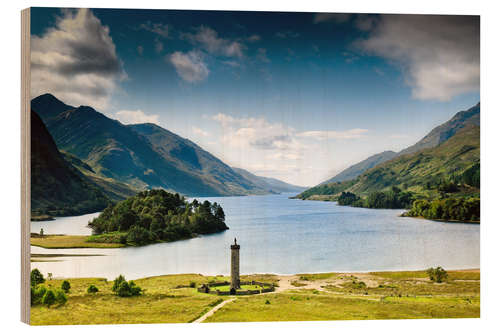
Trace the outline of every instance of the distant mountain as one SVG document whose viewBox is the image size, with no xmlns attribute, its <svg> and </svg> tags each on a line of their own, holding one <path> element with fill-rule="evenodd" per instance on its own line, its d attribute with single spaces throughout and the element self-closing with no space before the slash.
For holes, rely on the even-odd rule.
<svg viewBox="0 0 500 333">
<path fill-rule="evenodd" d="M 342 182 L 342 181 L 354 179 L 366 171 L 381 163 L 385 162 L 395 157 L 397 153 L 393 151 L 384 151 L 384 152 L 373 155 L 362 161 L 349 167 L 341 172 L 335 176 L 321 183 L 321 184 L 325 184 L 335 182 Z"/>
<path fill-rule="evenodd" d="M 33 217 L 44 215 L 55 216 L 83 214 L 102 210 L 108 205 L 109 200 L 98 187 L 86 178 L 83 174 L 64 159 L 63 155 L 59 152 L 55 143 L 42 121 L 35 111 L 31 111 L 31 208 Z"/>
<path fill-rule="evenodd" d="M 402 151 L 390 160 L 377 164 L 353 179 L 346 180 L 340 183 L 334 182 L 319 185 L 309 189 L 296 197 L 304 199 L 315 197 L 325 199 L 329 199 L 343 191 L 347 191 L 362 195 L 366 195 L 372 192 L 384 190 L 394 185 L 416 193 L 429 193 L 429 186 L 437 184 L 452 177 L 459 179 L 467 172 L 471 170 L 478 170 L 480 161 L 480 103 L 466 111 L 459 112 L 449 121 L 435 128 L 416 144 Z M 474 192 L 479 189 L 470 189 Z"/>
<path fill-rule="evenodd" d="M 446 141 L 456 134 L 461 129 L 469 125 L 480 126 L 480 103 L 479 103 L 465 111 L 460 111 L 448 121 L 436 127 L 422 139 L 415 144 L 399 152 L 398 155 L 410 154 L 426 148 L 433 148 Z"/>
<path fill-rule="evenodd" d="M 39 113 L 59 148 L 83 161 L 93 172 L 98 177 L 124 182 L 137 189 L 159 187 L 191 196 L 215 196 L 257 194 L 269 193 L 236 172 L 230 167 L 192 142 L 153 124 L 124 125 L 117 121 L 109 118 L 88 106 L 73 107 L 65 104 L 50 94 L 44 94 L 32 100 L 32 108 Z M 92 172 L 84 167 L 86 174 L 90 176 Z"/>
<path fill-rule="evenodd" d="M 279 180 L 274 178 L 258 176 L 251 173 L 243 169 L 233 167 L 233 170 L 238 173 L 242 176 L 258 186 L 272 193 L 283 193 L 298 192 L 302 191 L 306 189 L 306 187 L 297 186 Z"/>
<path fill-rule="evenodd" d="M 354 179 L 366 171 L 397 156 L 413 153 L 426 148 L 433 148 L 449 139 L 461 129 L 469 125 L 480 126 L 480 103 L 465 111 L 458 112 L 453 118 L 432 130 L 422 139 L 415 144 L 397 153 L 390 151 L 386 151 L 373 155 L 366 159 L 358 163 L 351 166 L 339 173 L 335 176 L 321 183 L 320 185 Z"/>
</svg>

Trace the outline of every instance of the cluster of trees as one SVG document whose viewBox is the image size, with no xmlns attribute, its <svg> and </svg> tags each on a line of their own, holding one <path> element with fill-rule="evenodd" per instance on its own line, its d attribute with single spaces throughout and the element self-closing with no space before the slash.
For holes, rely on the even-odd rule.
<svg viewBox="0 0 500 333">
<path fill-rule="evenodd" d="M 337 201 L 339 205 L 346 205 L 355 207 L 376 208 L 385 208 L 389 209 L 406 208 L 410 207 L 413 199 L 412 197 L 412 193 L 404 191 L 394 186 L 388 191 L 377 191 L 371 193 L 364 199 L 351 192 L 342 192 Z"/>
<path fill-rule="evenodd" d="M 107 207 L 99 216 L 89 223 L 94 235 L 101 235 L 105 233 L 120 233 L 119 241 L 124 244 L 141 245 L 159 241 L 172 241 L 194 237 L 197 234 L 206 234 L 224 231 L 228 229 L 225 223 L 225 214 L 221 206 L 214 202 L 205 201 L 201 203 L 196 200 L 190 203 L 177 193 L 173 194 L 161 189 L 142 191 L 136 195 L 118 203 Z"/>
<path fill-rule="evenodd" d="M 450 198 L 439 200 L 415 200 L 410 210 L 404 215 L 412 217 L 423 217 L 429 219 L 446 220 L 469 221 L 480 221 L 480 199 L 472 197 L 473 198 Z"/>
<path fill-rule="evenodd" d="M 114 281 L 113 285 L 112 290 L 117 296 L 122 297 L 127 297 L 136 296 L 140 295 L 143 291 L 143 289 L 138 286 L 132 281 L 127 282 L 124 276 L 123 275 L 119 275 Z"/>
<path fill-rule="evenodd" d="M 67 297 L 65 293 L 69 292 L 70 286 L 69 281 L 64 281 L 60 289 L 52 289 L 47 288 L 42 284 L 46 281 L 43 275 L 39 270 L 35 268 L 31 272 L 30 276 L 31 280 L 31 305 L 35 305 L 40 304 L 45 305 L 49 307 L 55 304 L 61 305 L 67 303 Z"/>
</svg>

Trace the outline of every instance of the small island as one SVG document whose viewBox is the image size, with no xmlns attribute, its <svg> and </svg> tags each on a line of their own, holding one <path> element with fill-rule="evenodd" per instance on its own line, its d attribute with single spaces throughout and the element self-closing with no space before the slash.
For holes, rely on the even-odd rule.
<svg viewBox="0 0 500 333">
<path fill-rule="evenodd" d="M 118 243 L 128 245 L 139 246 L 157 242 L 168 242 L 195 237 L 200 234 L 208 234 L 220 232 L 229 229 L 225 223 L 225 213 L 220 205 L 205 200 L 202 204 L 195 200 L 190 203 L 182 196 L 177 193 L 173 194 L 161 189 L 154 189 L 141 192 L 136 195 L 114 205 L 110 205 L 96 218 L 89 222 L 89 226 L 93 231 L 93 235 L 87 240 L 97 243 Z"/>
<path fill-rule="evenodd" d="M 161 189 L 154 189 L 141 192 L 134 196 L 115 204 L 111 204 L 96 218 L 89 222 L 88 226 L 92 229 L 92 236 L 72 235 L 47 235 L 31 233 L 31 245 L 47 248 L 109 248 L 129 246 L 141 246 L 161 242 L 169 242 L 196 237 L 201 234 L 210 234 L 224 231 L 229 229 L 225 223 L 225 214 L 223 208 L 215 202 L 205 201 L 201 203 L 196 200 L 189 202 L 177 193 L 173 194 Z"/>
</svg>

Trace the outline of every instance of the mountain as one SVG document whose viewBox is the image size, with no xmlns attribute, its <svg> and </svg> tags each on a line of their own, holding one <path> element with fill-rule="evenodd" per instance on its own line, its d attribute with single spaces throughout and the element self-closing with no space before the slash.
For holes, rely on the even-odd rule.
<svg viewBox="0 0 500 333">
<path fill-rule="evenodd" d="M 287 183 L 274 178 L 258 176 L 251 173 L 243 169 L 233 167 L 233 170 L 238 173 L 243 177 L 247 179 L 261 188 L 272 193 L 283 193 L 298 192 L 302 191 L 306 189 L 305 187 L 298 186 Z"/>
<path fill-rule="evenodd" d="M 351 166 L 339 173 L 335 176 L 321 183 L 320 185 L 354 179 L 366 171 L 397 156 L 413 153 L 426 148 L 433 148 L 449 139 L 461 129 L 469 125 L 480 126 L 480 103 L 477 103 L 476 105 L 467 110 L 458 112 L 452 119 L 436 127 L 423 138 L 415 144 L 397 153 L 390 151 L 386 151 L 373 155 L 366 159 L 358 163 Z"/>
<path fill-rule="evenodd" d="M 92 171 L 82 166 L 81 170 L 89 176 L 93 174 L 102 179 L 111 179 L 125 183 L 137 189 L 159 187 L 191 196 L 214 196 L 260 194 L 270 193 L 253 183 L 236 172 L 230 167 L 192 142 L 153 124 L 124 125 L 117 121 L 109 118 L 88 106 L 73 107 L 65 104 L 50 94 L 44 94 L 32 100 L 32 108 L 38 112 L 55 141 L 58 148 L 82 160 Z"/>
<path fill-rule="evenodd" d="M 450 120 L 434 129 L 421 140 L 414 145 L 400 152 L 390 160 L 377 164 L 365 171 L 355 178 L 346 180 L 340 183 L 335 182 L 325 183 L 309 189 L 296 196 L 303 199 L 312 198 L 330 200 L 343 191 L 347 191 L 363 196 L 376 191 L 388 190 L 393 185 L 423 196 L 437 196 L 436 186 L 451 179 L 463 179 L 464 175 L 478 172 L 480 161 L 480 103 L 465 111 L 459 112 Z M 463 190 L 473 193 L 479 193 L 479 188 L 472 186 L 466 186 Z"/>
<path fill-rule="evenodd" d="M 104 209 L 108 205 L 109 200 L 98 187 L 86 178 L 83 174 L 64 159 L 40 117 L 35 112 L 31 110 L 31 209 L 33 218 L 43 215 L 51 215 L 55 216 L 84 214 Z"/>
<path fill-rule="evenodd" d="M 410 154 L 426 148 L 433 148 L 446 141 L 457 133 L 461 129 L 469 125 L 480 126 L 480 103 L 479 103 L 465 111 L 460 111 L 448 121 L 439 126 L 436 127 L 422 139 L 415 144 L 399 152 L 398 155 Z"/>
<path fill-rule="evenodd" d="M 321 183 L 321 184 L 325 184 L 335 182 L 341 182 L 347 180 L 354 179 L 365 171 L 370 169 L 379 164 L 389 160 L 395 157 L 397 153 L 393 151 L 384 151 L 384 152 L 373 155 L 362 161 L 358 163 L 351 166 L 339 173 L 335 176 Z"/>
</svg>

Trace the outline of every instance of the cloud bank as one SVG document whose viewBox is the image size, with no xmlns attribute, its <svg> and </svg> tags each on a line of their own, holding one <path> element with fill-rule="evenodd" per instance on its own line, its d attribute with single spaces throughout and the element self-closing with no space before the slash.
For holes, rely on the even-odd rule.
<svg viewBox="0 0 500 333">
<path fill-rule="evenodd" d="M 480 79 L 480 31 L 479 17 L 475 16 L 406 15 L 382 15 L 375 22 L 372 16 L 358 17 L 357 26 L 366 30 L 371 29 L 368 38 L 358 41 L 355 45 L 365 51 L 385 58 L 403 67 L 408 84 L 412 87 L 412 94 L 415 99 L 447 101 L 459 94 L 478 91 Z M 363 19 L 370 21 L 365 23 Z"/>
<path fill-rule="evenodd" d="M 49 92 L 68 103 L 74 105 L 91 105 L 97 108 L 106 109 L 112 94 L 117 88 L 118 82 L 127 78 L 121 62 L 117 55 L 114 43 L 109 33 L 109 28 L 103 25 L 97 17 L 88 9 L 80 9 L 76 11 L 70 10 L 63 11 L 63 15 L 57 19 L 55 27 L 48 29 L 40 36 L 31 36 L 31 93 L 32 97 Z"/>
</svg>

